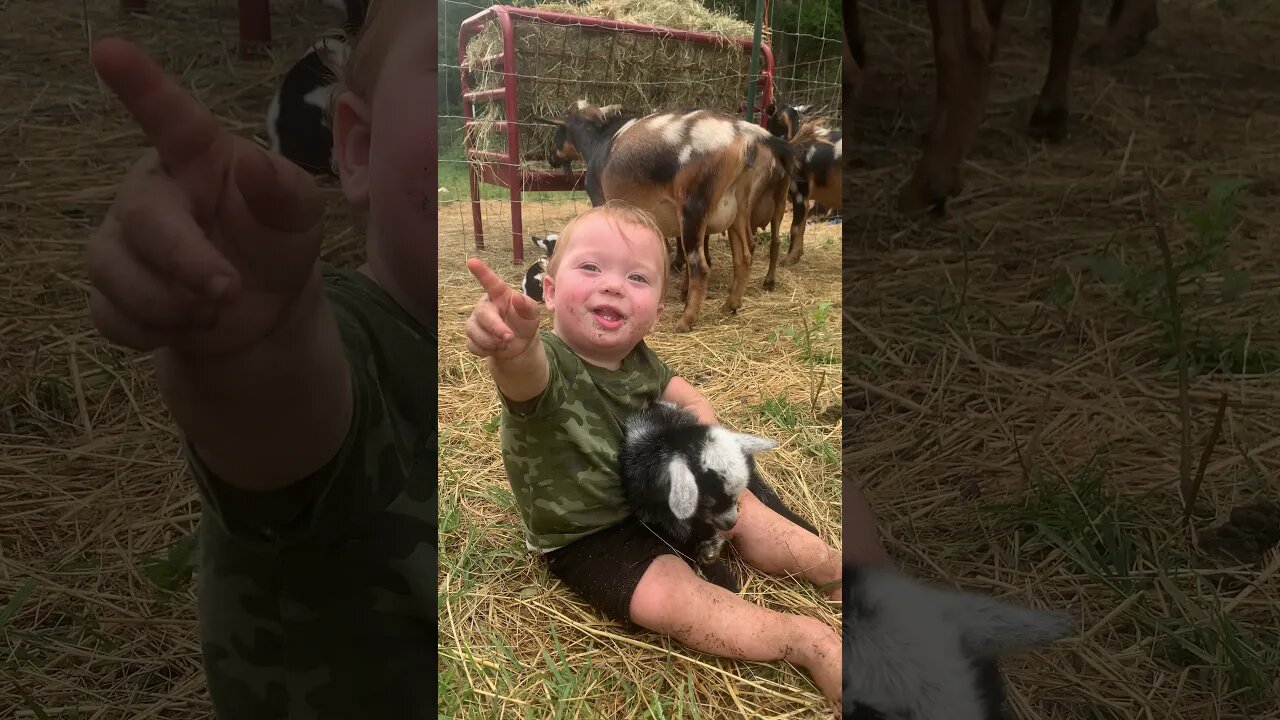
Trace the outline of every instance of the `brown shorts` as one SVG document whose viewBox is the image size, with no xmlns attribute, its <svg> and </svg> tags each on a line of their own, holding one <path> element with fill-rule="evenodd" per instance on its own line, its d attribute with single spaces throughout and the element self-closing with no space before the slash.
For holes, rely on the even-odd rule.
<svg viewBox="0 0 1280 720">
<path fill-rule="evenodd" d="M 630 601 L 640 580 L 652 561 L 658 556 L 668 554 L 681 558 L 670 546 L 631 515 L 620 523 L 580 539 L 566 546 L 544 554 L 550 572 L 581 598 L 610 618 L 634 628 L 629 612 Z M 683 558 L 696 571 L 693 561 Z"/>
</svg>

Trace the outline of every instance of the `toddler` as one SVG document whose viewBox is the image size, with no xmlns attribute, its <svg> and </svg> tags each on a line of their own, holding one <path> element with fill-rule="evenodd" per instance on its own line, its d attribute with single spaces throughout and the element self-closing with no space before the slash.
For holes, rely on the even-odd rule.
<svg viewBox="0 0 1280 720">
<path fill-rule="evenodd" d="M 721 656 L 759 661 L 787 660 L 806 669 L 834 708 L 840 697 L 840 635 L 817 619 L 766 610 L 698 577 L 689 563 L 630 515 L 617 478 L 617 454 L 627 416 L 659 398 L 686 408 L 708 425 L 717 422 L 709 401 L 661 360 L 643 341 L 657 325 L 668 280 L 668 256 L 661 233 L 650 214 L 613 200 L 573 219 L 564 227 L 544 277 L 543 299 L 552 317 L 552 331 L 539 332 L 539 305 L 511 288 L 478 258 L 467 262 L 485 292 L 466 324 L 468 349 L 486 359 L 503 405 L 502 448 L 505 468 L 523 520 L 527 545 L 544 557 L 552 574 L 609 618 L 671 636 L 692 648 Z M 743 492 L 737 525 L 725 535 L 747 562 L 767 573 L 796 573 L 819 585 L 834 584 L 831 596 L 838 599 L 841 565 L 838 551 L 761 504 L 750 492 Z"/>
</svg>

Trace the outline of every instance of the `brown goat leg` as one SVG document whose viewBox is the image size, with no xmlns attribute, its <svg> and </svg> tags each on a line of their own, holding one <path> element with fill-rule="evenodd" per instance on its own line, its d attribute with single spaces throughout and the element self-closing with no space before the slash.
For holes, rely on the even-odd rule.
<svg viewBox="0 0 1280 720">
<path fill-rule="evenodd" d="M 1107 64 L 1134 56 L 1145 47 L 1148 35 L 1158 27 L 1159 23 L 1157 0 L 1113 0 L 1108 19 L 1108 26 L 1103 39 L 1089 47 L 1084 54 L 1084 58 L 1087 62 L 1095 64 Z"/>
<path fill-rule="evenodd" d="M 729 293 L 721 310 L 727 314 L 734 313 L 741 307 L 742 301 L 749 278 L 752 256 L 752 236 L 749 212 L 740 213 L 730 227 L 727 233 L 731 250 L 733 268 Z"/>
<path fill-rule="evenodd" d="M 934 121 L 923 157 L 912 178 L 899 193 L 899 210 L 910 215 L 931 208 L 941 213 L 948 197 L 958 194 L 962 190 L 960 165 L 975 139 L 984 114 L 990 82 L 990 64 L 995 52 L 995 41 L 1003 8 L 1003 0 L 970 0 L 961 3 L 950 0 L 930 0 L 929 7 L 933 23 L 938 97 Z"/>
<path fill-rule="evenodd" d="M 1051 29 L 1052 36 L 1051 55 L 1046 79 L 1029 123 L 1029 135 L 1057 143 L 1065 138 L 1068 126 L 1070 77 L 1073 50 L 1078 31 L 1082 0 L 1052 0 Z"/>
<path fill-rule="evenodd" d="M 807 221 L 808 203 L 808 191 L 809 183 L 801 182 L 797 187 L 797 192 L 792 198 L 792 222 L 789 235 L 789 246 L 787 254 L 778 262 L 779 266 L 785 267 L 795 264 L 803 256 L 804 235 Z"/>
<path fill-rule="evenodd" d="M 695 324 L 706 296 L 709 276 L 709 266 L 706 259 L 707 251 L 707 203 L 703 203 L 692 209 L 687 202 L 678 216 L 681 229 L 681 248 L 686 258 L 685 288 L 685 309 L 675 327 L 675 332 L 689 332 Z"/>
<path fill-rule="evenodd" d="M 774 214 L 771 219 L 770 226 L 769 263 L 767 272 L 763 282 L 763 288 L 767 291 L 772 291 L 776 285 L 776 271 L 780 246 L 780 230 L 785 210 L 785 204 L 788 193 L 786 186 L 782 186 L 779 192 L 775 193 L 774 204 Z"/>
</svg>

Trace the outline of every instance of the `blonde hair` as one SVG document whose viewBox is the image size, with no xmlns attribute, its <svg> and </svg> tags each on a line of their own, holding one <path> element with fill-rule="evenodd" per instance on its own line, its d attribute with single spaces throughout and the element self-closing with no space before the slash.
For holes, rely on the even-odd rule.
<svg viewBox="0 0 1280 720">
<path fill-rule="evenodd" d="M 651 233 L 661 251 L 660 273 L 661 273 L 660 297 L 665 294 L 669 280 L 669 265 L 670 261 L 665 237 L 654 216 L 649 212 L 621 200 L 614 199 L 584 212 L 570 220 L 561 231 L 546 270 L 547 274 L 554 277 L 560 260 L 572 243 L 577 225 L 586 218 L 597 214 L 601 214 L 619 224 L 625 223 L 642 227 Z"/>
</svg>

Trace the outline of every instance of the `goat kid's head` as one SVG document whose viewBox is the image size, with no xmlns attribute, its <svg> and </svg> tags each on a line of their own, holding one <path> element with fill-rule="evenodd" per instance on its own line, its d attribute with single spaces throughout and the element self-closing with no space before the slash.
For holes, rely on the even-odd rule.
<svg viewBox="0 0 1280 720">
<path fill-rule="evenodd" d="M 555 125 L 556 130 L 548 156 L 548 164 L 553 168 L 561 168 L 565 174 L 571 173 L 571 163 L 576 160 L 580 161 L 584 159 L 573 139 L 575 135 L 589 128 L 601 129 L 609 119 L 621 113 L 623 107 L 619 104 L 600 107 L 593 106 L 584 99 L 579 99 L 576 108 L 561 119 L 538 118 L 543 122 Z"/>
<path fill-rule="evenodd" d="M 672 512 L 679 520 L 688 520 L 696 516 L 721 531 L 731 530 L 738 521 L 738 498 L 747 487 L 752 470 L 753 454 L 775 448 L 778 443 L 769 439 L 748 434 L 733 432 L 721 427 L 706 427 L 704 442 L 700 444 L 701 451 L 691 465 L 688 458 L 678 455 L 672 458 L 667 465 L 670 487 L 668 501 Z"/>
<path fill-rule="evenodd" d="M 799 128 L 803 113 L 809 109 L 809 105 L 791 106 L 784 104 L 779 105 L 771 103 L 766 109 L 766 129 L 773 135 L 789 140 L 794 136 Z"/>
<path fill-rule="evenodd" d="M 549 233 L 544 236 L 536 234 L 532 236 L 532 240 L 533 244 L 545 253 L 546 258 L 550 258 L 553 255 L 556 243 L 558 239 L 558 234 L 553 233 Z"/>
</svg>

